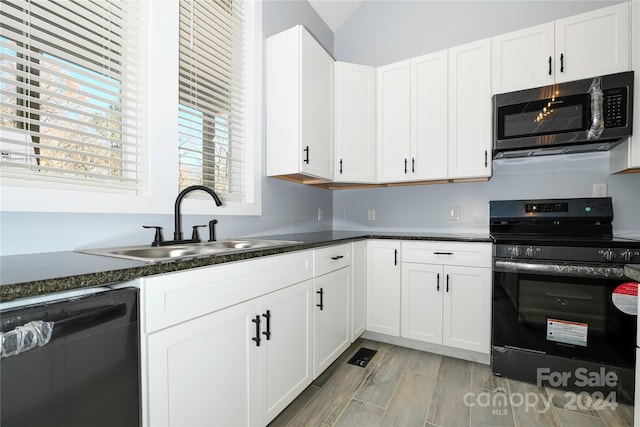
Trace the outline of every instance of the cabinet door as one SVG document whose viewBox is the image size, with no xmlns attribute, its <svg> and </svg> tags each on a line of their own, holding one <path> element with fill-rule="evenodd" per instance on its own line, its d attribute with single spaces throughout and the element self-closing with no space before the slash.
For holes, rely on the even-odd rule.
<svg viewBox="0 0 640 427">
<path fill-rule="evenodd" d="M 430 180 L 447 178 L 447 104 L 447 50 L 411 59 L 411 145 L 410 174 L 412 180 Z"/>
<path fill-rule="evenodd" d="M 390 182 L 407 181 L 409 177 L 410 145 L 410 107 L 411 97 L 410 74 L 410 59 L 377 68 L 377 182 Z"/>
<path fill-rule="evenodd" d="M 314 328 L 314 378 L 326 369 L 350 345 L 349 314 L 351 271 L 350 267 L 346 267 L 314 279 L 315 287 Z"/>
<path fill-rule="evenodd" d="M 269 422 L 300 394 L 312 382 L 312 357 L 311 348 L 312 326 L 313 282 L 309 280 L 300 284 L 294 285 L 262 297 L 258 301 L 258 311 L 261 317 L 261 345 L 260 360 L 262 384 L 263 412 L 266 416 L 265 424 Z"/>
<path fill-rule="evenodd" d="M 492 142 L 491 123 L 490 54 L 490 38 L 449 49 L 449 167 L 449 178 L 470 178 L 489 177 L 491 173 L 491 156 Z"/>
<path fill-rule="evenodd" d="M 335 125 L 336 165 L 335 182 L 371 183 L 375 181 L 375 151 L 376 147 L 375 138 L 375 68 L 373 67 L 336 61 L 335 66 Z"/>
<path fill-rule="evenodd" d="M 492 93 L 501 93 L 554 84 L 554 22 L 548 23 L 493 37 L 491 53 L 492 59 Z"/>
<path fill-rule="evenodd" d="M 332 58 L 305 29 L 301 35 L 301 56 L 302 60 L 301 69 L 301 141 L 300 160 L 301 170 L 311 175 L 332 180 L 333 176 L 334 145 L 333 140 L 334 135 L 333 124 L 334 62 Z"/>
<path fill-rule="evenodd" d="M 367 241 L 353 242 L 352 257 L 352 267 L 351 314 L 351 342 L 353 343 L 359 336 L 363 334 L 366 328 L 366 299 L 367 267 L 367 250 Z"/>
<path fill-rule="evenodd" d="M 394 241 L 369 240 L 367 246 L 367 330 L 394 336 L 399 336 L 400 328 L 400 276 L 401 272 L 400 261 L 400 242 Z"/>
<path fill-rule="evenodd" d="M 255 324 L 251 322 L 256 310 L 256 301 L 249 301 L 148 335 L 148 362 L 149 424 L 153 426 L 181 426 L 192 425 L 222 426 L 259 424 L 258 383 L 257 365 L 258 361 L 258 348 L 252 339 L 255 335 Z"/>
<path fill-rule="evenodd" d="M 559 20 L 555 24 L 555 56 L 556 82 L 563 82 L 626 71 L 630 70 L 629 45 L 629 3 L 625 2 L 619 4 Z"/>
<path fill-rule="evenodd" d="M 491 269 L 472 267 L 444 266 L 445 282 L 443 325 L 443 344 L 449 346 L 475 351 L 488 354 L 490 350 L 491 304 Z"/>
<path fill-rule="evenodd" d="M 401 335 L 403 337 L 442 345 L 443 296 L 445 292 L 445 279 L 442 266 L 438 265 L 407 263 L 402 263 L 402 270 Z"/>
</svg>

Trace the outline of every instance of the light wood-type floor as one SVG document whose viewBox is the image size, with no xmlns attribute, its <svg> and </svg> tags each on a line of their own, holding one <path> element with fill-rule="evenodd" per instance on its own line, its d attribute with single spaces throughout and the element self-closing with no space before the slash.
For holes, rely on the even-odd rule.
<svg viewBox="0 0 640 427">
<path fill-rule="evenodd" d="M 503 426 L 620 427 L 633 425 L 633 406 L 619 404 L 615 409 L 600 402 L 590 404 L 585 398 L 578 401 L 566 392 L 493 376 L 489 366 L 368 340 L 359 339 L 271 423 L 268 427 L 331 426 L 443 426 L 447 427 L 470 426 Z M 361 346 L 379 351 L 363 369 L 346 363 Z"/>
</svg>

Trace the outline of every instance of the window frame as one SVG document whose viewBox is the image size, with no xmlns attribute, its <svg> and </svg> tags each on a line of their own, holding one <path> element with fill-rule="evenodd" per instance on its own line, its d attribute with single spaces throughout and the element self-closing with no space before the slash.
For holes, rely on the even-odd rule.
<svg viewBox="0 0 640 427">
<path fill-rule="evenodd" d="M 105 213 L 163 214 L 173 212 L 173 207 L 178 191 L 178 63 L 179 0 L 169 0 L 160 2 L 149 1 L 141 2 L 140 47 L 142 69 L 140 149 L 142 159 L 140 172 L 142 187 L 138 194 L 100 190 L 79 186 L 66 186 L 62 188 L 54 183 L 34 182 L 26 180 L 1 180 L 0 211 L 27 212 Z M 247 143 L 246 148 L 246 202 L 223 202 L 223 207 L 215 207 L 210 199 L 193 198 L 183 205 L 183 214 L 261 215 L 262 151 L 262 58 L 263 54 L 262 17 L 262 1 L 246 1 L 247 43 L 245 81 L 248 87 L 246 122 Z"/>
</svg>

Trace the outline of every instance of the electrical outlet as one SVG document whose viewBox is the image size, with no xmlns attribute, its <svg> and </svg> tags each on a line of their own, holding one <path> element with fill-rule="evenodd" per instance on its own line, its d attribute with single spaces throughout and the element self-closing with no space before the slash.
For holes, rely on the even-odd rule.
<svg viewBox="0 0 640 427">
<path fill-rule="evenodd" d="M 607 195 L 607 184 L 605 183 L 602 183 L 598 184 L 593 184 L 592 193 L 593 197 L 606 197 Z"/>
<path fill-rule="evenodd" d="M 449 220 L 452 221 L 460 221 L 460 208 L 458 207 L 452 207 L 450 210 L 449 216 Z"/>
<path fill-rule="evenodd" d="M 317 214 L 318 221 L 322 221 L 324 217 L 323 213 L 323 209 L 319 208 L 318 207 Z"/>
<path fill-rule="evenodd" d="M 368 209 L 368 220 L 371 221 L 375 221 L 376 215 L 375 209 Z"/>
</svg>

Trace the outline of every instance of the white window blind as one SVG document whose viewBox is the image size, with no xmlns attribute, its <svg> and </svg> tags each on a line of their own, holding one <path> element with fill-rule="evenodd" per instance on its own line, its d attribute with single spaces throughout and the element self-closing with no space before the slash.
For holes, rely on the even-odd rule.
<svg viewBox="0 0 640 427">
<path fill-rule="evenodd" d="M 136 1 L 44 0 L 0 0 L 1 105 L 0 149 L 1 153 L 0 174 L 3 178 L 25 179 L 131 191 L 139 188 L 139 151 L 137 139 L 137 82 L 136 42 L 138 12 Z"/>
<path fill-rule="evenodd" d="M 227 201 L 243 202 L 245 198 L 245 173 L 244 109 L 245 105 L 244 70 L 245 54 L 243 0 L 180 0 L 179 95 L 179 185 L 180 189 L 196 184 L 211 187 Z"/>
</svg>

